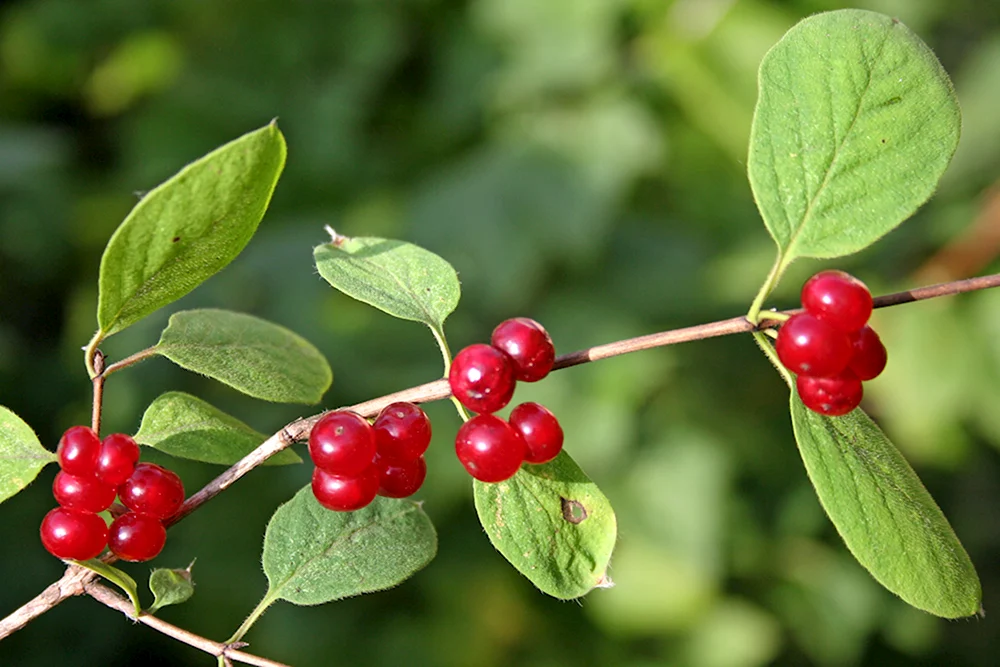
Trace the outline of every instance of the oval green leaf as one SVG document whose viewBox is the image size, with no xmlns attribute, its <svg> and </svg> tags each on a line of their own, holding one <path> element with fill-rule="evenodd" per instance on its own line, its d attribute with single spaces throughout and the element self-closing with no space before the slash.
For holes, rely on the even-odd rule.
<svg viewBox="0 0 1000 667">
<path fill-rule="evenodd" d="M 136 582 L 128 574 L 121 570 L 98 559 L 92 559 L 85 561 L 71 561 L 84 568 L 96 573 L 105 579 L 113 583 L 126 593 L 133 604 L 135 612 L 134 617 L 138 617 L 141 612 L 141 607 L 138 595 L 138 588 Z"/>
<path fill-rule="evenodd" d="M 331 243 L 314 248 L 314 259 L 320 275 L 335 288 L 353 298 L 373 306 L 395 317 L 424 323 L 437 333 L 442 330 L 444 321 L 457 306 L 460 296 L 460 284 L 454 268 L 439 256 L 418 246 L 401 241 L 370 237 L 351 238 L 336 236 Z"/>
<path fill-rule="evenodd" d="M 43 447 L 31 427 L 9 409 L 0 405 L 0 503 L 13 496 L 29 485 L 45 465 L 56 461 L 56 455 Z"/>
<path fill-rule="evenodd" d="M 564 450 L 554 461 L 541 465 L 526 465 L 508 481 L 492 484 L 475 481 L 475 504 L 479 518 L 492 543 L 511 564 L 542 591 L 556 598 L 571 599 L 582 596 L 594 588 L 612 585 L 606 573 L 616 539 L 617 530 L 616 517 L 608 500 Z"/>
<path fill-rule="evenodd" d="M 312 344 L 286 328 L 246 314 L 214 309 L 180 311 L 172 315 L 154 351 L 186 369 L 215 379 L 253 397 L 274 402 L 316 404 L 332 383 L 332 372 L 326 359 Z"/>
<path fill-rule="evenodd" d="M 249 242 L 265 212 L 285 162 L 286 146 L 282 134 L 273 122 L 219 148 L 191 164 L 144 196 L 113 235 L 106 248 L 100 265 L 98 321 L 102 338 L 122 330 L 158 309 L 178 299 L 229 264 Z"/>
<path fill-rule="evenodd" d="M 808 410 L 793 391 L 791 402 L 791 412 L 796 440 L 810 479 L 825 510 L 853 555 L 882 585 L 914 607 L 945 618 L 972 616 L 981 610 L 981 587 L 975 568 L 944 515 L 904 458 L 873 421 L 860 408 L 842 417 L 826 417 Z"/>
<path fill-rule="evenodd" d="M 194 593 L 194 585 L 191 572 L 193 563 L 186 568 L 169 569 L 163 568 L 154 569 L 150 574 L 149 581 L 149 587 L 154 596 L 154 602 L 146 611 L 151 614 L 166 606 L 181 604 L 191 598 Z"/>
<path fill-rule="evenodd" d="M 267 437 L 235 418 L 194 396 L 181 392 L 168 392 L 156 398 L 145 411 L 139 430 L 134 437 L 138 443 L 152 447 L 176 457 L 222 465 L 232 465 L 257 448 Z M 302 462 L 301 458 L 291 449 L 285 449 L 267 460 L 264 465 L 284 465 Z"/>
<path fill-rule="evenodd" d="M 392 587 L 404 581 L 431 561 L 437 552 L 437 536 L 431 521 L 417 502 L 378 497 L 368 506 L 355 512 L 337 512 L 325 509 L 315 499 L 308 484 L 274 513 L 266 529 L 262 561 L 269 585 L 265 599 L 283 599 L 297 605 L 314 605 Z"/>
<path fill-rule="evenodd" d="M 950 80 L 930 48 L 896 19 L 864 10 L 842 10 L 810 16 L 791 29 L 763 58 L 759 73 L 759 97 L 752 126 L 748 162 L 748 175 L 759 210 L 787 265 L 796 257 L 830 258 L 849 254 L 866 247 L 901 223 L 930 197 L 956 149 L 960 131 L 960 109 Z"/>
</svg>

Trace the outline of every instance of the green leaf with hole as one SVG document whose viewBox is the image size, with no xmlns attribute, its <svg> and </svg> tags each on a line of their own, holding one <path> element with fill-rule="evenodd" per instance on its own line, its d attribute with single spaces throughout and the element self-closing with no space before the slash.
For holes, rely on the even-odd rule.
<svg viewBox="0 0 1000 667">
<path fill-rule="evenodd" d="M 783 266 L 797 257 L 833 258 L 862 250 L 898 225 L 932 195 L 957 146 L 960 130 L 960 110 L 950 79 L 927 44 L 894 18 L 863 10 L 840 10 L 811 16 L 795 26 L 765 55 L 759 70 L 759 96 L 752 126 L 747 173 L 763 220 L 777 243 Z"/>
<path fill-rule="evenodd" d="M 311 486 L 307 485 L 274 513 L 266 529 L 263 552 L 263 568 L 270 585 L 264 601 L 282 599 L 298 605 L 314 605 L 392 587 L 404 581 L 429 563 L 437 553 L 437 536 L 431 521 L 417 502 L 377 497 L 368 507 L 352 512 L 337 512 L 325 509 L 315 499 Z"/>
<path fill-rule="evenodd" d="M 155 569 L 150 573 L 149 582 L 149 587 L 154 596 L 154 602 L 146 611 L 151 614 L 166 606 L 181 604 L 191 598 L 194 593 L 194 585 L 191 571 L 193 562 L 186 568 L 177 568 L 173 569 L 159 568 Z"/>
<path fill-rule="evenodd" d="M 791 413 L 796 439 L 810 479 L 826 512 L 856 559 L 884 586 L 914 607 L 945 618 L 965 617 L 981 612 L 981 586 L 974 567 L 947 520 L 905 459 L 871 419 L 860 408 L 842 417 L 827 417 L 808 410 L 793 391 L 791 401 Z"/>
<path fill-rule="evenodd" d="M 232 465 L 257 448 L 267 437 L 235 418 L 194 396 L 181 392 L 168 392 L 156 398 L 145 411 L 139 430 L 134 437 L 138 443 L 152 447 L 176 457 L 223 465 Z M 265 465 L 284 465 L 302 462 L 301 458 L 291 449 L 285 449 L 267 460 Z"/>
<path fill-rule="evenodd" d="M 336 236 L 331 243 L 314 248 L 314 259 L 320 275 L 335 288 L 353 298 L 373 306 L 395 317 L 424 323 L 437 333 L 442 332 L 444 321 L 457 306 L 460 296 L 460 285 L 454 268 L 438 255 L 410 243 L 371 237 L 352 238 Z"/>
<path fill-rule="evenodd" d="M 285 162 L 286 146 L 282 135 L 274 122 L 221 147 L 189 165 L 144 196 L 113 235 L 106 248 L 100 265 L 98 317 L 100 339 L 115 333 L 186 294 L 230 263 L 249 242 L 266 210 Z"/>
<path fill-rule="evenodd" d="M 56 455 L 43 447 L 32 429 L 19 417 L 7 408 L 0 406 L 0 503 L 20 492 L 34 479 L 45 465 L 56 461 Z"/>
<path fill-rule="evenodd" d="M 172 315 L 154 351 L 186 369 L 215 379 L 253 397 L 274 402 L 316 404 L 332 383 L 332 370 L 323 355 L 309 342 L 285 328 L 254 316 L 217 309 L 180 311 Z"/>
<path fill-rule="evenodd" d="M 71 561 L 84 568 L 96 573 L 105 579 L 113 583 L 126 593 L 130 600 L 132 601 L 135 612 L 134 617 L 138 617 L 141 612 L 141 607 L 138 595 L 138 588 L 136 582 L 128 574 L 113 566 L 105 563 L 97 559 L 92 559 L 85 561 Z"/>
<path fill-rule="evenodd" d="M 616 539 L 616 518 L 609 501 L 564 450 L 553 462 L 541 465 L 526 465 L 511 479 L 496 484 L 474 481 L 475 504 L 479 518 L 492 543 L 511 564 L 545 593 L 560 599 L 581 597 L 596 587 L 611 586 L 607 570 Z"/>
</svg>

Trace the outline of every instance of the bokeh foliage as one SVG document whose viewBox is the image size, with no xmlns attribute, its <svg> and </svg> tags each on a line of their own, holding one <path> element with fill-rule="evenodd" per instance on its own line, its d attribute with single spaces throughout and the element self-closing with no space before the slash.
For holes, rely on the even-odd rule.
<svg viewBox="0 0 1000 667">
<path fill-rule="evenodd" d="M 93 334 L 100 252 L 136 197 L 209 150 L 278 116 L 289 145 L 288 162 L 271 208 L 243 256 L 175 307 L 241 310 L 289 327 L 316 345 L 332 363 L 337 380 L 323 403 L 333 408 L 438 378 L 441 357 L 424 327 L 392 318 L 335 293 L 315 274 L 310 249 L 326 240 L 325 224 L 344 234 L 415 241 L 449 260 L 459 271 L 464 298 L 446 326 L 453 347 L 481 341 L 502 318 L 523 314 L 545 322 L 561 353 L 623 337 L 742 314 L 770 266 L 774 248 L 756 213 L 744 170 L 759 58 L 792 24 L 812 12 L 849 6 L 828 0 L 430 0 L 295 2 L 212 0 L 21 0 L 0 6 L 0 402 L 27 420 L 50 449 L 67 426 L 88 421 L 90 395 L 80 349 Z M 435 429 L 422 501 L 439 530 L 438 557 L 399 589 L 313 608 L 277 605 L 248 635 L 252 651 L 297 665 L 673 665 L 745 667 L 768 664 L 990 664 L 999 635 L 996 615 L 958 624 L 928 617 L 890 596 L 854 562 L 823 515 L 796 453 L 783 384 L 747 337 L 729 337 L 567 369 L 519 390 L 516 400 L 541 400 L 558 414 L 567 431 L 567 448 L 616 506 L 620 536 L 610 574 L 618 585 L 570 604 L 542 596 L 494 551 L 476 520 L 470 482 L 450 449 L 459 422 L 446 402 L 428 407 Z M 1000 527 L 991 508 L 1000 503 L 1000 293 L 985 293 L 879 311 L 875 323 L 890 348 L 890 368 L 870 386 L 867 407 L 915 466 L 956 529 L 982 576 L 987 613 L 1000 587 Z M 1000 225 L 987 194 L 1000 175 L 1000 5 L 975 0 L 864 0 L 851 5 L 896 15 L 933 47 L 954 80 L 965 113 L 960 148 L 937 196 L 904 226 L 863 254 L 838 263 L 881 292 L 1000 268 L 983 241 L 977 253 L 940 253 Z M 259 551 L 267 519 L 309 479 L 307 465 L 259 469 L 175 528 L 157 567 L 183 567 L 197 556 L 195 597 L 161 612 L 165 619 L 216 639 L 228 637 L 263 593 Z M 0 644 L 3 664 L 175 665 L 207 659 L 88 600 L 71 600 Z M 302 408 L 263 404 L 154 358 L 109 380 L 105 429 L 136 432 L 145 406 L 165 391 L 190 391 L 267 434 L 304 413 Z M 61 565 L 42 550 L 36 528 L 51 501 L 51 470 L 0 509 L 5 535 L 0 613 L 8 613 L 61 574 Z M 115 360 L 155 342 L 170 313 L 164 311 L 109 340 L 103 349 Z M 797 285 L 823 262 L 795 263 L 771 306 L 793 306 Z M 192 490 L 222 468 L 171 460 Z M 128 569 L 145 581 L 148 565 Z"/>
</svg>

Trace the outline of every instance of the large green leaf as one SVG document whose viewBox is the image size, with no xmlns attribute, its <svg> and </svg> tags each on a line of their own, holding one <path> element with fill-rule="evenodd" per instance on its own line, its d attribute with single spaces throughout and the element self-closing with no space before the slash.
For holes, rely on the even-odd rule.
<svg viewBox="0 0 1000 667">
<path fill-rule="evenodd" d="M 223 465 L 232 465 L 251 452 L 265 440 L 266 436 L 197 397 L 181 392 L 168 392 L 157 397 L 145 411 L 139 430 L 135 435 L 135 440 L 141 444 L 153 447 L 172 456 Z M 291 449 L 285 449 L 267 460 L 265 465 L 281 465 L 301 462 L 301 458 Z"/>
<path fill-rule="evenodd" d="M 366 237 L 347 238 L 338 236 L 330 243 L 314 248 L 314 257 L 318 271 L 332 286 L 350 296 L 398 318 L 423 322 L 436 332 L 442 332 L 444 321 L 457 306 L 460 296 L 460 286 L 456 272 L 449 263 L 437 255 L 418 246 L 400 241 Z"/>
<path fill-rule="evenodd" d="M 332 382 L 332 372 L 324 356 L 305 339 L 283 327 L 246 314 L 214 309 L 180 311 L 172 315 L 154 350 L 184 368 L 211 377 L 253 397 L 276 402 L 315 404 L 319 401 Z"/>
<path fill-rule="evenodd" d="M 437 553 L 437 538 L 433 525 L 418 503 L 380 497 L 363 509 L 352 512 L 337 512 L 325 509 L 317 502 L 310 486 L 306 486 L 274 513 L 266 529 L 262 561 L 269 585 L 265 600 L 283 599 L 298 605 L 314 605 L 395 586 L 429 563 Z"/>
<path fill-rule="evenodd" d="M 178 299 L 229 264 L 249 242 L 265 212 L 285 162 L 286 142 L 274 122 L 219 148 L 191 164 L 144 196 L 110 239 L 101 261 L 99 283 L 98 321 L 102 338 L 125 328 L 158 309 Z"/>
<path fill-rule="evenodd" d="M 810 16 L 791 29 L 764 57 L 759 71 L 759 97 L 752 127 L 747 172 L 761 214 L 780 251 L 784 266 L 798 256 L 829 258 L 853 253 L 867 246 L 902 222 L 930 197 L 958 145 L 961 115 L 951 82 L 931 50 L 898 20 L 866 10 L 842 10 Z"/>
<path fill-rule="evenodd" d="M 480 520 L 492 543 L 511 564 L 545 593 L 561 599 L 578 598 L 596 587 L 610 584 L 606 572 L 617 535 L 616 517 L 608 500 L 564 450 L 554 461 L 543 465 L 526 465 L 511 479 L 498 483 L 475 482 L 475 504 Z"/>
<path fill-rule="evenodd" d="M 902 455 L 863 411 L 857 409 L 845 416 L 832 418 L 817 414 L 806 408 L 796 394 L 792 391 L 791 412 L 796 439 L 809 476 L 823 506 L 853 555 L 885 587 L 913 606 L 939 616 L 953 618 L 973 615 L 981 610 L 981 588 L 974 566 L 943 514 Z"/>
<path fill-rule="evenodd" d="M 42 446 L 32 429 L 14 413 L 0 405 L 0 503 L 16 494 L 28 485 L 37 475 L 44 466 L 56 460 L 56 455 Z"/>
</svg>

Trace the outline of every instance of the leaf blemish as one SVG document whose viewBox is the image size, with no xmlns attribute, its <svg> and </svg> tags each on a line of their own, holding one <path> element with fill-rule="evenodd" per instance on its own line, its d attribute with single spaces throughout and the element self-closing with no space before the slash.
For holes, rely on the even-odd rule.
<svg viewBox="0 0 1000 667">
<path fill-rule="evenodd" d="M 181 239 L 181 237 L 180 236 L 176 236 L 172 238 L 172 243 L 176 243 L 180 241 Z"/>
<path fill-rule="evenodd" d="M 583 504 L 578 501 L 560 497 L 562 513 L 564 520 L 575 525 L 581 523 L 588 518 L 588 514 Z"/>
</svg>

